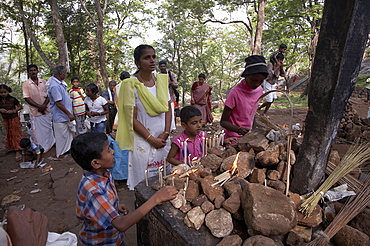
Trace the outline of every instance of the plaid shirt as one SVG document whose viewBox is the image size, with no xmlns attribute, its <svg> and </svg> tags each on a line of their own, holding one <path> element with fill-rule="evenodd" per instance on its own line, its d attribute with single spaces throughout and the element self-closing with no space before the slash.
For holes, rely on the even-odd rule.
<svg viewBox="0 0 370 246">
<path fill-rule="evenodd" d="M 111 224 L 112 220 L 119 216 L 118 208 L 119 202 L 117 192 L 111 175 L 109 171 L 107 171 L 107 177 L 94 174 L 88 171 L 85 171 L 80 181 L 77 197 L 76 212 L 78 218 L 83 220 L 82 228 L 79 236 L 79 240 L 82 245 L 89 245 L 93 246 L 102 245 L 108 246 L 109 245 L 120 245 L 123 241 L 124 234 L 120 232 Z"/>
</svg>

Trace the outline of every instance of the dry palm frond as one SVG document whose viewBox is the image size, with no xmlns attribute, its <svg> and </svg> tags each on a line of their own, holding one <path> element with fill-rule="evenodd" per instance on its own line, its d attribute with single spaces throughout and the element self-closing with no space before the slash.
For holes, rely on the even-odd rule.
<svg viewBox="0 0 370 246">
<path fill-rule="evenodd" d="M 357 195 L 350 198 L 327 228 L 325 230 L 323 234 L 326 236 L 320 236 L 307 245 L 311 246 L 322 246 L 327 245 L 327 240 L 329 240 L 342 228 L 357 215 L 366 208 L 366 206 L 370 205 L 370 178 L 356 190 Z"/>
<path fill-rule="evenodd" d="M 347 174 L 352 171 L 356 168 L 361 165 L 370 158 L 370 143 L 365 143 L 358 145 L 352 145 L 343 157 L 338 165 L 320 187 L 318 190 L 301 204 L 299 211 L 306 216 L 309 216 L 324 194 L 326 192 L 336 183 L 343 177 Z"/>
</svg>

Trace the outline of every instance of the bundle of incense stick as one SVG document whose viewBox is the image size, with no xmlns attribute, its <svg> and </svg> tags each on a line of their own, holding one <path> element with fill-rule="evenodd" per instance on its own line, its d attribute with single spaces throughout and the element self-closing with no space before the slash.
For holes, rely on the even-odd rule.
<svg viewBox="0 0 370 246">
<path fill-rule="evenodd" d="M 280 132 L 281 133 L 286 137 L 288 135 L 287 132 L 274 123 L 266 117 L 264 116 L 259 116 L 257 119 L 262 123 L 271 128 L 275 130 Z"/>
<path fill-rule="evenodd" d="M 324 234 L 325 236 L 322 235 L 317 238 L 308 244 L 310 246 L 321 246 L 327 245 L 327 240 L 329 240 L 342 228 L 350 221 L 361 212 L 368 206 L 370 205 L 370 178 L 356 190 L 357 195 L 350 198 L 346 204 L 342 208 L 334 219 L 326 229 L 325 228 Z"/>
<path fill-rule="evenodd" d="M 362 184 L 358 179 L 349 174 L 347 174 L 338 181 L 339 184 L 347 184 L 349 188 L 349 189 L 354 191 L 358 189 Z M 325 173 L 329 175 L 333 172 L 336 167 L 337 166 L 333 163 L 329 161 L 327 164 L 326 170 Z"/>
<path fill-rule="evenodd" d="M 315 207 L 321 199 L 326 192 L 333 186 L 342 178 L 347 174 L 355 169 L 359 166 L 363 164 L 364 162 L 370 158 L 370 143 L 363 143 L 361 144 L 352 145 L 348 150 L 338 165 L 320 187 L 317 191 L 302 203 L 299 209 L 300 212 L 306 216 L 310 215 Z"/>
</svg>

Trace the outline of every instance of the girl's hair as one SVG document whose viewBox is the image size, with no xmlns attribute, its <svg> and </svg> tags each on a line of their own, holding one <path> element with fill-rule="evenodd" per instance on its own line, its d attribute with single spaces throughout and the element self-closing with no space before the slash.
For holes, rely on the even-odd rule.
<svg viewBox="0 0 370 246">
<path fill-rule="evenodd" d="M 146 44 L 142 44 L 142 45 L 137 46 L 134 51 L 134 57 L 135 61 L 139 61 L 141 56 L 142 56 L 144 50 L 147 49 L 153 49 L 153 50 L 155 49 L 151 46 Z"/>
<path fill-rule="evenodd" d="M 80 81 L 79 77 L 78 76 L 74 76 L 71 78 L 71 82 L 73 82 L 73 80 L 77 80 Z"/>
<path fill-rule="evenodd" d="M 0 89 L 4 89 L 8 91 L 8 93 L 11 93 L 12 91 L 12 89 L 8 86 L 4 84 L 1 84 L 0 87 Z"/>
<path fill-rule="evenodd" d="M 96 84 L 92 83 L 91 83 L 87 85 L 86 88 L 90 88 L 91 92 L 95 94 L 97 94 L 99 91 L 98 86 Z"/>
</svg>

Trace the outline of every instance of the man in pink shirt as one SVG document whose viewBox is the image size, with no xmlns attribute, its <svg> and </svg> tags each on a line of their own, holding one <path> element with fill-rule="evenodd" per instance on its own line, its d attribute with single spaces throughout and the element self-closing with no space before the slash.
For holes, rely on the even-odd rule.
<svg viewBox="0 0 370 246">
<path fill-rule="evenodd" d="M 31 138 L 32 142 L 36 143 L 42 146 L 46 152 L 51 149 L 55 142 L 52 124 L 52 116 L 50 112 L 50 107 L 49 100 L 46 87 L 46 81 L 42 79 L 38 78 L 38 69 L 37 65 L 32 64 L 27 66 L 27 70 L 29 79 L 24 82 L 22 86 L 23 97 L 30 107 L 31 125 Z"/>
<path fill-rule="evenodd" d="M 225 106 L 222 115 L 220 125 L 225 128 L 225 138 L 235 137 L 239 138 L 245 135 L 252 127 L 254 118 L 257 108 L 255 104 L 257 100 L 263 93 L 262 87 L 260 86 L 268 74 L 264 56 L 253 55 L 248 57 L 245 59 L 246 63 L 244 72 L 241 75 L 243 78 L 238 84 L 231 89 L 225 102 Z"/>
</svg>

